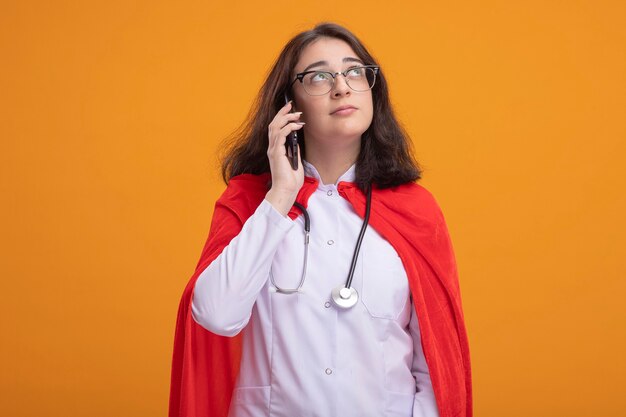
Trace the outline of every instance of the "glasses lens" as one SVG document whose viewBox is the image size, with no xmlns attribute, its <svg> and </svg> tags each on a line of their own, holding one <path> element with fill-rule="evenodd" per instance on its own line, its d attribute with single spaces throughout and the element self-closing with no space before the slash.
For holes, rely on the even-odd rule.
<svg viewBox="0 0 626 417">
<path fill-rule="evenodd" d="M 350 88 L 356 91 L 366 91 L 372 88 L 375 82 L 375 73 L 374 69 L 370 68 L 360 67 L 356 67 L 348 70 L 346 74 L 346 81 Z"/>
<path fill-rule="evenodd" d="M 345 77 L 346 82 L 351 89 L 355 91 L 362 92 L 367 91 L 374 86 L 376 78 L 376 73 L 375 68 L 355 67 L 347 70 Z M 327 94 L 332 89 L 334 82 L 333 74 L 329 72 L 320 72 L 307 73 L 302 80 L 305 91 L 310 95 L 314 96 Z"/>
<path fill-rule="evenodd" d="M 333 82 L 333 78 L 331 74 L 327 72 L 314 72 L 305 75 L 303 79 L 303 85 L 306 92 L 310 95 L 323 95 L 329 92 L 332 88 Z"/>
</svg>

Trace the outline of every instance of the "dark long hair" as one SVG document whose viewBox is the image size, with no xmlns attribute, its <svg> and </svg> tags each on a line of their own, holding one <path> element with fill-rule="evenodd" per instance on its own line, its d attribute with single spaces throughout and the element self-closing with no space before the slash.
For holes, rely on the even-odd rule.
<svg viewBox="0 0 626 417">
<path fill-rule="evenodd" d="M 267 155 L 268 143 L 268 127 L 278 111 L 284 106 L 284 95 L 291 81 L 291 73 L 298 61 L 301 53 L 309 44 L 323 37 L 334 38 L 345 41 L 365 64 L 378 65 L 376 61 L 358 38 L 344 27 L 331 23 L 320 23 L 311 30 L 299 33 L 286 44 L 273 66 L 254 103 L 245 122 L 225 142 L 224 153 L 221 159 L 223 180 L 227 183 L 234 176 L 245 173 L 258 174 L 271 172 Z M 412 154 L 411 143 L 407 134 L 395 118 L 389 98 L 387 83 L 382 68 L 372 89 L 373 101 L 373 118 L 371 124 L 361 137 L 361 146 L 355 169 L 355 182 L 360 189 L 365 191 L 369 183 L 375 183 L 378 188 L 387 188 L 421 179 L 421 169 Z M 306 152 L 303 129 L 299 131 L 301 157 L 305 160 Z"/>
</svg>

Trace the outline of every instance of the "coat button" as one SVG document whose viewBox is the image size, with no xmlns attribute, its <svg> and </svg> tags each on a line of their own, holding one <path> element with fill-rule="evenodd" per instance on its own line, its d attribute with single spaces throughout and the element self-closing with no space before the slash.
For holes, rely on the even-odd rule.
<svg viewBox="0 0 626 417">
<path fill-rule="evenodd" d="M 328 368 L 326 368 L 325 372 L 327 375 L 331 375 L 332 373 L 332 369 Z"/>
</svg>

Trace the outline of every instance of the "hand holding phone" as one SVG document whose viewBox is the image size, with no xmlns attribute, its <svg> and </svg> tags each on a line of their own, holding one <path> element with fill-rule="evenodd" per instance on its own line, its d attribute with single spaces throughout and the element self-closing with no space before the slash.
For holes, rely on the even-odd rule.
<svg viewBox="0 0 626 417">
<path fill-rule="evenodd" d="M 285 145 L 288 159 L 289 159 L 293 170 L 298 170 L 298 140 L 297 131 L 294 130 L 288 134 Z M 286 105 L 290 101 L 286 92 L 284 95 Z M 290 113 L 294 113 L 293 104 Z"/>
<path fill-rule="evenodd" d="M 303 128 L 304 122 L 299 121 L 302 112 L 294 111 L 293 104 L 285 93 L 286 104 L 279 109 L 268 127 L 268 149 L 267 154 L 271 176 L 271 187 L 265 197 L 280 214 L 287 215 L 293 204 L 304 182 L 304 168 L 297 162 L 300 157 L 298 147 L 298 138 L 296 131 Z"/>
</svg>

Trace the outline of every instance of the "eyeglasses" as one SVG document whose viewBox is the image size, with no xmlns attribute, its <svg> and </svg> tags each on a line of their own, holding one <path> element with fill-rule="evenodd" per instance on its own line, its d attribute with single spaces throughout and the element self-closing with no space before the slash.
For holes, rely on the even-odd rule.
<svg viewBox="0 0 626 417">
<path fill-rule="evenodd" d="M 379 67 L 372 65 L 366 65 L 349 68 L 342 72 L 335 73 L 324 71 L 308 71 L 296 74 L 296 78 L 291 82 L 290 87 L 297 81 L 300 81 L 303 86 L 306 93 L 313 96 L 317 96 L 326 94 L 331 91 L 334 85 L 336 77 L 340 74 L 344 76 L 347 85 L 353 90 L 359 92 L 369 91 L 375 85 L 376 76 L 379 71 Z"/>
</svg>

